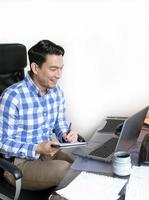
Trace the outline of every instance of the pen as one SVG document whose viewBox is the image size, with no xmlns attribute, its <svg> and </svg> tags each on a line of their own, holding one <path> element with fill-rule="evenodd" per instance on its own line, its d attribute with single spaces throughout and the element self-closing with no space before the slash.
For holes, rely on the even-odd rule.
<svg viewBox="0 0 149 200">
<path fill-rule="evenodd" d="M 71 127 L 72 123 L 70 123 L 68 129 L 66 133 L 68 135 L 71 130 Z"/>
</svg>

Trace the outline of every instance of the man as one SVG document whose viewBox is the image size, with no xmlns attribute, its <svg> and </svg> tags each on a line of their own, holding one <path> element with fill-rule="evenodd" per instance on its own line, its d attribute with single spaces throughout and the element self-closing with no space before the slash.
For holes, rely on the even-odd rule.
<svg viewBox="0 0 149 200">
<path fill-rule="evenodd" d="M 6 158 L 13 161 L 15 165 L 21 169 L 23 174 L 22 185 L 24 189 L 37 190 L 45 189 L 57 185 L 64 176 L 69 168 L 72 161 L 70 157 L 57 149 L 50 146 L 52 144 L 57 142 L 51 140 L 53 132 L 60 142 L 64 140 L 72 143 L 77 141 L 77 136 L 76 132 L 71 130 L 68 133 L 69 124 L 66 120 L 65 115 L 65 101 L 63 93 L 60 87 L 57 83 L 61 77 L 63 68 L 63 61 L 64 49 L 50 41 L 46 40 L 42 40 L 32 47 L 28 52 L 30 64 L 30 70 L 24 80 L 11 86 L 5 90 L 2 96 L 0 104 L 0 152 L 3 153 Z M 14 184 L 14 179 L 11 174 L 5 172 L 6 179 L 12 184 Z"/>
</svg>

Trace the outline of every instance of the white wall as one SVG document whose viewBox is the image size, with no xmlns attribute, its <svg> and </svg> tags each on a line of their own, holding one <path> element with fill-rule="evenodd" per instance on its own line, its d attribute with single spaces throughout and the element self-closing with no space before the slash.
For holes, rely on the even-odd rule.
<svg viewBox="0 0 149 200">
<path fill-rule="evenodd" d="M 149 11 L 149 2 L 140 0 L 118 0 L 116 1 L 100 0 L 25 0 L 0 0 L 0 43 L 13 42 L 19 42 L 25 44 L 28 48 L 37 42 L 42 39 L 49 39 L 65 47 L 66 53 L 64 58 L 65 66 L 62 79 L 60 83 L 64 90 L 67 102 L 67 112 L 69 119 L 73 122 L 73 126 L 78 132 L 88 138 L 107 115 L 127 116 L 142 108 L 149 103 Z"/>
</svg>

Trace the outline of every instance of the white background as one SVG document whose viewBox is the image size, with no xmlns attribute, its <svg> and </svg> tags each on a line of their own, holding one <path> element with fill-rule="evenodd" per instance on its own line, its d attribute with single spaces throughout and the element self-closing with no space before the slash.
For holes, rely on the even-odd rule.
<svg viewBox="0 0 149 200">
<path fill-rule="evenodd" d="M 149 104 L 149 2 L 141 0 L 90 0 L 0 0 L 0 43 L 11 43 L 16 42 L 25 44 L 27 49 L 40 40 L 44 39 L 48 39 L 63 46 L 66 52 L 64 58 L 64 67 L 63 76 L 60 82 L 65 94 L 67 105 L 67 114 L 69 119 L 73 124 L 73 128 L 77 130 L 80 134 L 88 138 L 108 115 L 125 116 L 129 116 L 145 106 Z"/>
</svg>

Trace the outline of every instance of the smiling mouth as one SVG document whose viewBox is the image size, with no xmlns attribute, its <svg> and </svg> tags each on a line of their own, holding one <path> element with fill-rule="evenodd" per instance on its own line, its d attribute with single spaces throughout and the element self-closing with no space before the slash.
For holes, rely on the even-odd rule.
<svg viewBox="0 0 149 200">
<path fill-rule="evenodd" d="M 53 83 L 56 84 L 58 80 L 49 80 Z"/>
</svg>

